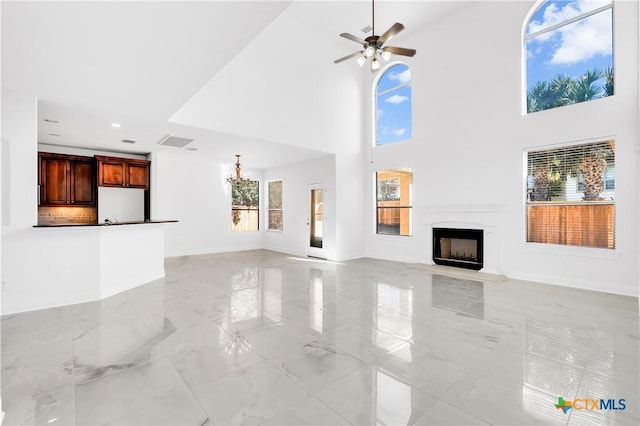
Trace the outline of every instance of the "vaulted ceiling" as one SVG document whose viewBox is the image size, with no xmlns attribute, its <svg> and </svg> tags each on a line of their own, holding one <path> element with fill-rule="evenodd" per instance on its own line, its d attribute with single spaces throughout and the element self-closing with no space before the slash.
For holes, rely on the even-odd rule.
<svg viewBox="0 0 640 426">
<path fill-rule="evenodd" d="M 356 44 L 337 36 L 346 31 L 365 38 L 362 28 L 371 24 L 371 3 L 367 1 L 295 1 L 130 2 L 2 2 L 2 89 L 39 97 L 38 139 L 40 143 L 146 153 L 157 150 L 170 151 L 179 149 L 157 145 L 166 134 L 195 139 L 189 146 L 199 149 L 191 155 L 213 155 L 232 158 L 236 152 L 243 153 L 244 166 L 258 168 L 308 159 L 334 151 L 347 126 L 361 127 L 361 98 L 364 71 L 353 62 L 334 65 L 332 60 L 358 49 Z M 376 32 L 380 33 L 394 22 L 403 22 L 407 28 L 401 37 L 408 36 L 463 4 L 455 1 L 376 2 Z M 122 139 L 136 140 L 135 146 L 121 143 Z M 112 121 L 122 124 L 120 128 L 111 127 Z M 45 117 L 59 123 L 44 122 Z"/>
</svg>

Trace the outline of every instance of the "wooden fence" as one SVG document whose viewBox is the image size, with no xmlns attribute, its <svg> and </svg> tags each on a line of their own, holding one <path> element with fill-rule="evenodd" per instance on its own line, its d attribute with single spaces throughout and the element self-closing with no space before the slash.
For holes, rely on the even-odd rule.
<svg viewBox="0 0 640 426">
<path fill-rule="evenodd" d="M 533 202 L 527 203 L 527 241 L 530 242 L 605 248 L 615 249 L 615 232 L 614 228 L 615 218 L 614 201 L 596 201 L 594 202 L 564 202 L 560 203 L 546 202 Z"/>
</svg>

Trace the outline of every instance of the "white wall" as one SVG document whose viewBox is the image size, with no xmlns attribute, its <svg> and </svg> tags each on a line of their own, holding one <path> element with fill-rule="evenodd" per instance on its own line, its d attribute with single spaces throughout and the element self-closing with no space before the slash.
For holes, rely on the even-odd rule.
<svg viewBox="0 0 640 426">
<path fill-rule="evenodd" d="M 255 39 L 221 70 L 172 117 L 170 121 L 187 125 L 330 153 L 340 151 L 345 144 L 359 146 L 361 125 L 360 106 L 360 82 L 358 78 L 362 70 L 357 67 L 337 66 L 330 60 L 332 52 L 320 54 L 313 46 L 327 46 L 326 35 L 296 17 L 291 11 L 306 5 L 294 2 Z M 335 55 L 344 54 L 344 45 L 340 44 L 339 38 L 332 34 L 331 40 L 338 46 Z M 288 66 L 294 60 L 295 66 Z"/>
<path fill-rule="evenodd" d="M 264 178 L 265 190 L 268 181 L 283 180 L 283 231 L 269 231 L 267 213 L 268 205 L 267 192 L 263 192 L 263 208 L 262 223 L 265 230 L 263 243 L 265 248 L 286 253 L 306 256 L 309 245 L 309 230 L 306 224 L 309 216 L 309 184 L 326 183 L 327 191 L 324 200 L 324 212 L 327 219 L 324 224 L 324 241 L 326 249 L 326 258 L 331 259 L 336 259 L 336 241 L 335 234 L 336 212 L 336 184 L 335 159 L 333 155 L 328 155 L 320 159 L 298 163 L 271 169 L 265 171 Z"/>
<path fill-rule="evenodd" d="M 98 187 L 98 223 L 104 223 L 107 218 L 111 221 L 121 222 L 130 221 L 144 221 L 144 189 L 132 188 L 122 188 Z"/>
<path fill-rule="evenodd" d="M 262 248 L 262 231 L 252 232 L 231 232 L 231 204 L 230 185 L 224 181 L 233 170 L 233 158 L 217 158 L 210 156 L 205 157 L 195 152 L 181 152 L 171 153 L 159 152 L 151 155 L 151 209 L 152 219 L 164 220 L 176 218 L 179 222 L 166 227 L 165 256 L 178 256 Z M 262 171 L 248 169 L 243 171 L 253 179 L 262 181 Z M 265 191 L 261 182 L 260 188 L 261 198 Z M 265 212 L 260 212 L 261 219 Z"/>
<path fill-rule="evenodd" d="M 79 284 L 87 274 L 91 274 L 97 266 L 88 256 L 75 258 L 78 268 L 64 268 L 60 263 L 60 254 L 67 250 L 83 254 L 83 248 L 93 242 L 93 236 L 82 232 L 74 239 L 61 240 L 48 238 L 51 234 L 45 230 L 32 228 L 37 222 L 37 100 L 33 97 L 23 96 L 3 89 L 2 96 L 2 124 L 3 166 L 4 175 L 2 190 L 2 204 L 6 206 L 2 230 L 2 280 L 4 284 L 2 313 L 10 313 L 96 298 L 97 294 Z M 69 302 L 68 294 L 73 294 L 77 298 Z"/>
<path fill-rule="evenodd" d="M 363 226 L 362 204 L 364 197 L 362 175 L 364 168 L 362 138 L 363 131 L 362 100 L 362 75 L 369 72 L 352 64 L 337 66 L 328 58 L 344 56 L 344 42 L 332 32 L 329 41 L 336 47 L 333 52 L 329 46 L 327 35 L 306 22 L 303 10 L 308 4 L 294 2 L 229 64 L 217 74 L 173 116 L 171 120 L 183 124 L 335 154 L 335 176 L 331 179 L 336 182 L 335 201 L 331 207 L 336 210 L 334 226 L 335 243 L 330 243 L 331 257 L 339 260 L 361 257 L 363 253 Z M 272 46 L 287 45 L 287 49 L 265 48 L 265 39 Z M 259 63 L 259 69 L 248 80 L 247 70 L 256 69 Z M 327 46 L 320 55 L 312 46 Z M 334 7 L 320 2 L 315 7 Z M 293 60 L 297 63 L 295 67 L 286 66 Z M 295 59 L 290 55 L 295 50 Z M 276 242 L 269 240 L 269 245 Z"/>
<path fill-rule="evenodd" d="M 616 94 L 609 98 L 523 116 L 521 112 L 521 33 L 525 18 L 534 2 L 471 2 L 459 11 L 424 29 L 403 33 L 403 44 L 419 47 L 416 57 L 406 61 L 412 68 L 414 137 L 412 141 L 372 149 L 371 164 L 364 177 L 366 182 L 372 182 L 372 171 L 394 167 L 412 166 L 414 170 L 414 237 L 379 237 L 372 232 L 375 213 L 372 202 L 367 204 L 366 254 L 374 257 L 431 263 L 431 229 L 434 211 L 445 211 L 438 220 L 462 217 L 456 211 L 456 206 L 480 209 L 496 206 L 492 220 L 499 223 L 494 235 L 499 246 L 496 271 L 517 278 L 637 296 L 639 292 L 638 247 L 639 188 L 638 183 L 638 50 L 638 2 L 615 2 L 615 47 Z M 525 243 L 524 194 L 525 185 L 523 167 L 524 149 L 611 136 L 616 138 L 616 249 L 612 251 Z"/>
<path fill-rule="evenodd" d="M 3 172 L 2 193 L 4 209 L 3 214 L 3 232 L 10 232 L 37 224 L 37 98 L 24 96 L 11 91 L 3 89 L 2 94 L 2 128 Z"/>
</svg>

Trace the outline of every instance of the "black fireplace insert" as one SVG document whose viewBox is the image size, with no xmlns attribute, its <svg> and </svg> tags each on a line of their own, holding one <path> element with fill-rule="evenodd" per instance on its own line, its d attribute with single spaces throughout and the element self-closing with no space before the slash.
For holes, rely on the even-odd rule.
<svg viewBox="0 0 640 426">
<path fill-rule="evenodd" d="M 478 229 L 438 228 L 433 228 L 433 260 L 437 264 L 476 270 L 482 269 L 483 265 L 483 230 Z"/>
</svg>

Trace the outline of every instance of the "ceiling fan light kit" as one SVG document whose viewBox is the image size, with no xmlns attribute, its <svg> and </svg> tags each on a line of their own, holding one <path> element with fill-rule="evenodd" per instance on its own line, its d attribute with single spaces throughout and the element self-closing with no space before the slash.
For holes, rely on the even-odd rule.
<svg viewBox="0 0 640 426">
<path fill-rule="evenodd" d="M 388 61 L 393 53 L 394 54 L 411 57 L 415 56 L 417 50 L 392 46 L 384 46 L 384 43 L 406 28 L 400 23 L 393 24 L 389 29 L 379 36 L 375 34 L 375 9 L 374 0 L 372 0 L 372 35 L 365 38 L 364 40 L 349 33 L 341 33 L 340 36 L 356 42 L 363 46 L 364 50 L 357 51 L 338 59 L 333 62 L 337 64 L 352 58 L 357 57 L 357 62 L 361 67 L 371 58 L 371 71 L 377 71 L 380 67 L 380 59 Z"/>
</svg>

